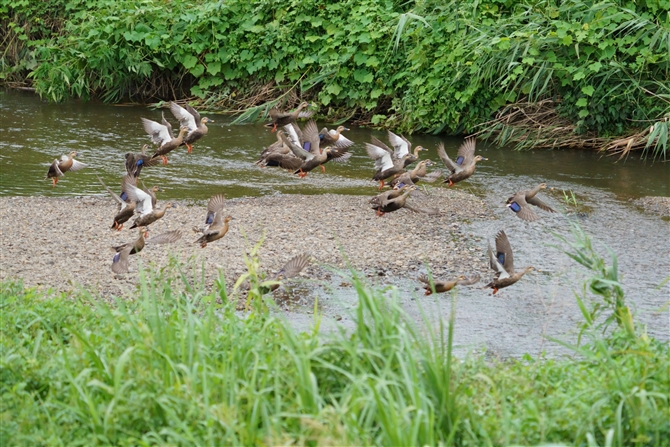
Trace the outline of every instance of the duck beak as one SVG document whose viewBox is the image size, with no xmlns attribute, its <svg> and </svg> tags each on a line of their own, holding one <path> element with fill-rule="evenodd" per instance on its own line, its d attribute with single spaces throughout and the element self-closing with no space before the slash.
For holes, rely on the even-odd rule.
<svg viewBox="0 0 670 447">
<path fill-rule="evenodd" d="M 483 157 L 482 156 L 482 160 L 487 161 L 490 159 Z"/>
<path fill-rule="evenodd" d="M 344 130 L 346 131 L 350 131 L 350 129 L 345 127 Z"/>
</svg>

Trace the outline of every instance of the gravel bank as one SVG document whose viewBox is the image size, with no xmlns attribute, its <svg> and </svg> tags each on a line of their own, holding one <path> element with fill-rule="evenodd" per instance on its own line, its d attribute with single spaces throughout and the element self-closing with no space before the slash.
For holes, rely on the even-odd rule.
<svg viewBox="0 0 670 447">
<path fill-rule="evenodd" d="M 461 224 L 477 219 L 494 219 L 493 215 L 477 197 L 461 191 L 436 188 L 431 190 L 430 203 L 441 210 L 441 215 L 428 216 L 402 210 L 379 217 L 370 209 L 365 196 L 330 195 L 280 195 L 227 200 L 226 211 L 234 218 L 227 236 L 203 249 L 193 242 L 199 237 L 192 227 L 202 227 L 205 215 L 205 203 L 176 202 L 179 208 L 168 210 L 165 217 L 150 226 L 150 237 L 169 230 L 182 230 L 183 238 L 171 245 L 147 246 L 142 252 L 130 257 L 130 273 L 116 277 L 110 269 L 113 254 L 109 247 L 137 239 L 137 231 L 126 229 L 118 232 L 108 229 L 117 208 L 110 198 L 101 196 L 69 198 L 17 197 L 0 197 L 0 215 L 2 254 L 1 279 L 22 278 L 26 285 L 63 291 L 74 290 L 80 285 L 106 298 L 131 292 L 137 287 L 139 260 L 145 265 L 165 266 L 171 252 L 182 261 L 195 260 L 199 266 L 204 261 L 207 285 L 211 285 L 222 268 L 230 286 L 245 269 L 243 255 L 265 232 L 265 240 L 260 253 L 262 266 L 272 273 L 294 255 L 307 251 L 316 261 L 303 275 L 320 279 L 329 279 L 329 267 L 346 267 L 345 256 L 354 267 L 371 275 L 384 273 L 416 277 L 426 261 L 438 276 L 486 272 L 480 242 L 470 239 L 461 232 Z"/>
<path fill-rule="evenodd" d="M 666 217 L 670 216 L 670 197 L 647 196 L 637 200 L 635 200 L 635 204 L 642 207 L 647 213 L 657 214 Z"/>
</svg>

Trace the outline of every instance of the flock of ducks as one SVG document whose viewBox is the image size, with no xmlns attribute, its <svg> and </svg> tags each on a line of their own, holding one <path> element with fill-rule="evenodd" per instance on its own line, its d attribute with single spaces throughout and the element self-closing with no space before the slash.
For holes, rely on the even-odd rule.
<svg viewBox="0 0 670 447">
<path fill-rule="evenodd" d="M 156 205 L 157 186 L 149 189 L 138 179 L 143 168 L 168 163 L 167 154 L 183 145 L 191 153 L 193 144 L 208 133 L 207 123 L 213 121 L 202 116 L 190 105 L 182 106 L 170 101 L 169 109 L 180 124 L 178 135 L 174 137 L 172 127 L 163 114 L 161 123 L 141 117 L 144 129 L 156 147 L 151 155 L 145 153 L 150 146 L 145 144 L 140 153 L 125 153 L 126 173 L 121 181 L 121 194 L 117 194 L 99 178 L 101 183 L 118 205 L 111 228 L 120 232 L 126 222 L 135 217 L 130 228 L 138 228 L 139 236 L 137 240 L 112 248 L 116 252 L 111 268 L 115 274 L 128 273 L 129 256 L 140 252 L 147 244 L 168 244 L 181 238 L 181 231 L 170 231 L 148 239 L 148 226 L 164 217 L 168 208 L 176 206 L 168 202 L 159 210 Z M 428 173 L 427 168 L 436 164 L 429 160 L 419 160 L 420 152 L 428 150 L 421 146 L 413 147 L 408 139 L 388 131 L 389 146 L 375 137 L 365 144 L 368 156 L 374 160 L 375 171 L 372 179 L 379 183 L 379 192 L 368 201 L 378 217 L 405 208 L 418 213 L 438 214 L 440 210 L 420 204 L 427 202 L 427 197 L 416 186 L 420 181 L 434 182 L 445 175 L 445 182 L 450 187 L 471 177 L 475 172 L 477 163 L 488 159 L 475 154 L 476 140 L 472 137 L 466 138 L 460 147 L 454 161 L 449 157 L 442 143 L 438 144 L 437 153 L 447 170 L 446 176 L 440 168 Z M 284 112 L 273 108 L 270 113 L 271 122 L 265 125 L 277 134 L 277 141 L 263 150 L 256 164 L 261 167 L 280 167 L 302 178 L 318 167 L 325 173 L 325 164 L 330 161 L 341 163 L 349 160 L 354 142 L 343 135 L 347 128 L 341 125 L 336 129 L 318 128 L 314 120 L 309 120 L 302 129 L 297 123 L 298 118 L 310 118 L 313 112 L 304 110 L 310 105 L 304 101 L 292 112 Z M 485 286 L 494 292 L 518 282 L 528 271 L 535 269 L 531 266 L 515 272 L 512 248 L 505 232 L 501 229 L 495 237 L 495 250 L 488 244 L 488 258 L 495 277 Z M 226 235 L 232 217 L 224 214 L 225 196 L 217 193 L 209 199 L 204 228 L 196 229 L 202 234 L 195 242 L 203 248 Z M 547 186 L 543 183 L 532 189 L 520 191 L 507 199 L 506 204 L 520 219 L 530 222 L 540 219 L 530 205 L 549 212 L 556 212 L 536 195 Z M 458 285 L 472 285 L 480 280 L 479 274 L 469 278 L 461 276 L 454 280 L 444 281 L 422 275 L 418 278 L 427 294 L 448 292 Z M 47 174 L 55 187 L 59 178 L 67 172 L 75 172 L 87 166 L 74 159 L 75 151 L 53 161 Z M 302 254 L 288 261 L 273 279 L 276 283 L 262 291 L 267 293 L 279 287 L 279 281 L 298 275 L 309 263 L 309 256 Z M 382 191 L 386 185 L 390 190 Z"/>
</svg>

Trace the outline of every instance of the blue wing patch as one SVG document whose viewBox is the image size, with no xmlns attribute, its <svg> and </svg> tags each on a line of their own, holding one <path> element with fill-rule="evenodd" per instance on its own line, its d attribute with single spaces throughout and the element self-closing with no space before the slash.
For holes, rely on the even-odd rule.
<svg viewBox="0 0 670 447">
<path fill-rule="evenodd" d="M 460 164 L 461 166 L 464 160 L 464 157 L 460 156 L 456 158 L 456 164 L 460 166 Z"/>
<path fill-rule="evenodd" d="M 502 265 L 504 265 L 505 259 L 505 254 L 501 252 L 497 252 L 497 255 L 496 255 L 498 262 Z"/>
<path fill-rule="evenodd" d="M 303 143 L 303 149 L 304 149 L 309 152 L 311 152 L 311 142 L 308 141 Z"/>
<path fill-rule="evenodd" d="M 518 213 L 519 212 L 521 208 L 519 204 L 516 202 L 514 201 L 509 204 L 510 209 L 511 209 L 516 213 Z"/>
</svg>

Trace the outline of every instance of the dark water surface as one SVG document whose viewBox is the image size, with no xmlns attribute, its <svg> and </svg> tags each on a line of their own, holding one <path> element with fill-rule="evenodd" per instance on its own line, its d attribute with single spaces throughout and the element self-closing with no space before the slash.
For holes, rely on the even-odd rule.
<svg viewBox="0 0 670 447">
<path fill-rule="evenodd" d="M 561 243 L 551 234 L 570 235 L 569 218 L 576 219 L 592 238 L 599 252 L 608 258 L 606 246 L 619 255 L 619 268 L 627 299 L 641 324 L 646 324 L 650 334 L 667 340 L 670 336 L 667 304 L 670 298 L 670 283 L 661 288 L 657 287 L 670 273 L 670 222 L 643 212 L 629 200 L 645 196 L 670 196 L 670 163 L 641 162 L 635 154 L 623 162 L 587 151 L 568 150 L 517 152 L 479 143 L 477 151 L 490 160 L 479 165 L 475 177 L 457 187 L 482 197 L 498 219 L 463 224 L 461 237 L 476 241 L 481 247 L 481 266 L 486 266 L 485 247 L 498 230 L 505 228 L 512 244 L 517 269 L 531 264 L 541 269 L 495 297 L 478 288 L 462 288 L 458 293 L 456 340 L 462 350 L 483 347 L 502 357 L 549 349 L 545 334 L 565 338 L 580 318 L 573 296 L 588 274 L 551 246 Z M 160 121 L 161 111 L 139 106 L 114 106 L 91 102 L 46 103 L 28 92 L 0 91 L 0 194 L 64 196 L 105 194 L 95 177 L 98 173 L 110 186 L 117 187 L 124 172 L 123 153 L 139 150 L 148 140 L 139 117 Z M 364 144 L 373 135 L 385 140 L 384 132 L 354 127 L 346 136 L 356 142 L 349 164 L 328 163 L 326 175 L 316 170 L 303 180 L 275 168 L 260 169 L 253 164 L 261 150 L 276 139 L 263 125 L 230 125 L 231 118 L 203 113 L 216 121 L 209 126 L 209 135 L 197 143 L 189 156 L 183 148 L 171 153 L 169 166 L 143 170 L 142 175 L 147 185 L 158 184 L 165 189 L 160 198 L 204 200 L 217 191 L 232 197 L 286 193 L 318 194 L 328 192 L 372 196 L 377 189 L 371 179 L 374 164 L 366 155 Z M 543 193 L 550 205 L 573 214 L 541 214 L 542 220 L 531 225 L 519 220 L 502 205 L 510 194 L 543 181 L 555 189 Z M 423 311 L 433 320 L 449 314 L 448 296 L 426 297 L 416 290 L 418 272 L 408 272 L 408 278 L 379 277 L 379 285 L 392 283 L 398 287 L 405 309 L 419 321 Z M 334 325 L 334 315 L 344 316 L 340 324 L 346 325 L 355 297 L 351 289 L 336 287 L 340 280 L 323 289 L 316 285 L 312 290 L 318 297 L 325 314 L 323 326 Z M 79 160 L 89 165 L 88 169 L 64 175 L 55 189 L 44 178 L 51 160 L 76 149 Z M 429 148 L 428 157 L 437 161 L 436 144 L 443 141 L 449 154 L 454 154 L 462 139 L 417 135 L 411 141 Z M 286 314 L 295 325 L 311 325 L 311 317 L 299 312 Z M 578 199 L 579 210 L 566 206 L 563 192 Z M 167 110 L 166 116 L 177 130 L 179 126 Z"/>
</svg>

